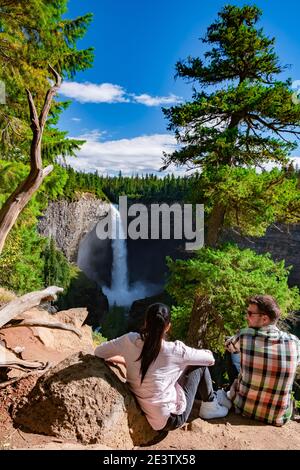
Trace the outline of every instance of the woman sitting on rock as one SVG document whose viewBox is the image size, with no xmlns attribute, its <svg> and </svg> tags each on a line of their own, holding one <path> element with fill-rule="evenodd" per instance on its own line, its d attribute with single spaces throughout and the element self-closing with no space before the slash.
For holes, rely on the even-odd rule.
<svg viewBox="0 0 300 470">
<path fill-rule="evenodd" d="M 170 311 L 167 305 L 159 303 L 154 303 L 147 308 L 144 327 L 141 333 L 131 332 L 113 340 L 103 343 L 94 350 L 96 356 L 113 362 L 126 365 L 127 375 L 127 383 L 136 397 L 150 424 L 154 430 L 161 430 L 168 431 L 182 426 L 189 418 L 195 398 L 202 400 L 199 416 L 204 419 L 209 419 L 227 416 L 228 409 L 218 404 L 216 397 L 213 391 L 211 377 L 207 366 L 214 365 L 214 358 L 212 352 L 208 350 L 190 348 L 180 341 L 170 342 L 165 340 L 165 336 L 170 328 Z"/>
</svg>

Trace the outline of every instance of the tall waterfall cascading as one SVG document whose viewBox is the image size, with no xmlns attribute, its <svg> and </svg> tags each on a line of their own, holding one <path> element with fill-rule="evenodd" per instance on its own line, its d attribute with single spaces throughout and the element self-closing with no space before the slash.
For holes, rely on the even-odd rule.
<svg viewBox="0 0 300 470">
<path fill-rule="evenodd" d="M 128 280 L 127 257 L 127 247 L 121 217 L 119 211 L 115 206 L 111 205 L 112 242 L 113 259 L 112 266 L 112 281 L 110 289 L 104 288 L 103 290 L 109 301 L 110 305 L 116 304 L 117 305 L 125 305 L 124 302 L 127 298 L 129 289 Z"/>
<path fill-rule="evenodd" d="M 161 288 L 150 283 L 142 282 L 137 282 L 133 285 L 129 287 L 129 282 L 127 258 L 127 246 L 121 217 L 119 211 L 115 206 L 111 205 L 112 246 L 113 258 L 112 265 L 111 288 L 103 287 L 103 292 L 107 297 L 111 307 L 114 305 L 127 307 L 131 305 L 134 300 L 148 296 L 157 293 Z"/>
</svg>

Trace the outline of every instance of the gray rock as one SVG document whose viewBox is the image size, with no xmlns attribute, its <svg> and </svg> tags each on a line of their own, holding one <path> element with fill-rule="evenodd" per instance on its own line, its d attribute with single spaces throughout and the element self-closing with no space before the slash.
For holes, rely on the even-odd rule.
<svg viewBox="0 0 300 470">
<path fill-rule="evenodd" d="M 79 199 L 74 201 L 61 200 L 50 202 L 46 210 L 44 215 L 40 220 L 38 224 L 38 229 L 40 234 L 47 237 L 51 237 L 55 240 L 57 248 L 61 249 L 69 261 L 76 262 L 78 252 L 79 244 L 86 234 L 90 232 L 97 223 L 101 217 L 105 216 L 109 209 L 109 203 L 98 199 L 88 193 L 83 193 Z"/>
</svg>

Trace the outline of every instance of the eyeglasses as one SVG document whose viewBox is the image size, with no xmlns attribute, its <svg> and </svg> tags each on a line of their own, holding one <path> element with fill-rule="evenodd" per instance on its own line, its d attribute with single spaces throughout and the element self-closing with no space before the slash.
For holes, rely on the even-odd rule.
<svg viewBox="0 0 300 470">
<path fill-rule="evenodd" d="M 250 317 L 256 315 L 262 316 L 265 314 L 249 311 L 251 310 L 247 310 L 246 312 L 246 316 L 247 315 Z"/>
</svg>

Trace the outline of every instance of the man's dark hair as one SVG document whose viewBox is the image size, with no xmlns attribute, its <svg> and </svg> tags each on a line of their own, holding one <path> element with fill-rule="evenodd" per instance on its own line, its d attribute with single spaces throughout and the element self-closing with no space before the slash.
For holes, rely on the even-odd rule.
<svg viewBox="0 0 300 470">
<path fill-rule="evenodd" d="M 281 312 L 279 307 L 276 301 L 272 296 L 268 295 L 257 295 L 250 297 L 248 300 L 248 304 L 253 304 L 257 305 L 259 312 L 268 316 L 272 321 L 272 323 L 276 323 L 279 318 L 280 318 Z"/>
</svg>

